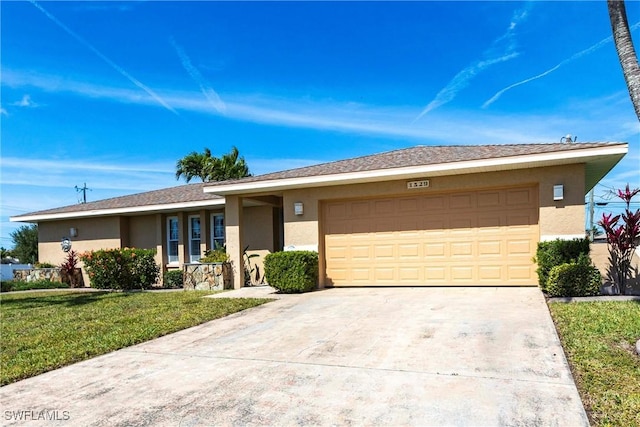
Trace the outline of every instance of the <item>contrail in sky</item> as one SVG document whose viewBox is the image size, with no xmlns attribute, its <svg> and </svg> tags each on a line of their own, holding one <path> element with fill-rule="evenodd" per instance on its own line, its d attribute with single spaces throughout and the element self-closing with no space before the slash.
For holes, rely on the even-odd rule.
<svg viewBox="0 0 640 427">
<path fill-rule="evenodd" d="M 65 25 L 54 16 L 33 0 L 29 0 L 31 4 L 32 4 L 47 16 L 52 21 L 79 42 L 84 45 L 92 51 L 120 74 L 129 80 L 138 87 L 143 90 L 164 107 L 170 111 L 177 115 L 178 113 L 151 89 L 135 78 L 99 51 L 92 45 Z"/>
<path fill-rule="evenodd" d="M 169 38 L 171 43 L 178 55 L 184 68 L 192 78 L 199 86 L 202 92 L 209 102 L 218 112 L 223 113 L 226 111 L 226 106 L 219 96 L 216 92 L 202 75 L 196 67 L 192 64 L 190 59 L 180 45 L 177 44 L 173 38 Z"/>
<path fill-rule="evenodd" d="M 513 59 L 519 55 L 515 50 L 515 42 L 513 38 L 516 27 L 527 18 L 533 3 L 528 2 L 524 8 L 516 10 L 512 16 L 510 24 L 505 33 L 493 41 L 491 45 L 484 53 L 485 57 L 490 55 L 499 42 L 506 41 L 507 45 L 502 56 L 476 61 L 459 72 L 444 88 L 439 91 L 435 97 L 412 122 L 413 124 L 431 111 L 451 101 L 457 96 L 458 92 L 465 88 L 470 84 L 470 80 L 483 70 L 495 64 Z"/>
<path fill-rule="evenodd" d="M 516 87 L 546 76 L 551 73 L 570 62 L 571 62 L 596 50 L 613 40 L 613 36 L 608 36 L 588 48 L 581 51 L 562 61 L 553 67 L 542 73 L 510 85 L 499 91 L 482 105 L 483 109 L 488 107 L 502 96 L 506 92 Z M 640 27 L 640 21 L 630 27 L 630 32 Z"/>
</svg>

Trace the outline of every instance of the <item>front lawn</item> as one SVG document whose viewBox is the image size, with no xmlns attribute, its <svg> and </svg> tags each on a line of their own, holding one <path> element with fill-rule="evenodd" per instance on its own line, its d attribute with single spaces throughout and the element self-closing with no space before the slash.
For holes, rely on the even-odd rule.
<svg viewBox="0 0 640 427">
<path fill-rule="evenodd" d="M 606 302 L 550 303 L 549 307 L 584 404 L 593 426 L 640 426 L 640 357 L 634 353 L 635 343 L 640 337 L 640 302 L 634 301 Z"/>
<path fill-rule="evenodd" d="M 187 292 L 158 292 L 112 293 L 103 292 L 73 293 L 64 292 L 58 293 L 28 292 L 0 296 L 0 335 L 2 346 L 0 357 L 0 386 L 73 363 L 152 339 L 265 303 L 269 299 L 223 299 L 201 298 L 210 292 L 191 291 Z"/>
</svg>

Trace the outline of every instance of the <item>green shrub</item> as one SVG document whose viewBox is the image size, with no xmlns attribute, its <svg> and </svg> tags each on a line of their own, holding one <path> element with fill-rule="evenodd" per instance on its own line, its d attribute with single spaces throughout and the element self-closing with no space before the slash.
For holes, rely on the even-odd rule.
<svg viewBox="0 0 640 427">
<path fill-rule="evenodd" d="M 0 292 L 9 292 L 13 290 L 13 282 L 9 280 L 8 281 L 4 281 L 0 282 Z"/>
<path fill-rule="evenodd" d="M 558 239 L 551 241 L 539 242 L 534 260 L 538 265 L 537 272 L 540 286 L 542 291 L 546 292 L 546 287 L 551 269 L 556 266 L 567 263 L 575 263 L 581 255 L 588 255 L 590 250 L 589 241 L 586 237 L 582 239 L 564 240 Z"/>
<path fill-rule="evenodd" d="M 93 251 L 82 254 L 81 258 L 84 263 L 92 287 L 100 289 L 111 289 L 124 290 L 149 288 L 158 280 L 160 273 L 160 268 L 154 261 L 155 249 L 138 249 L 124 248 Z"/>
<path fill-rule="evenodd" d="M 310 251 L 287 251 L 268 254 L 265 258 L 264 263 L 265 276 L 267 283 L 278 290 L 284 293 L 296 293 L 309 292 L 317 287 L 318 277 L 318 253 Z"/>
<path fill-rule="evenodd" d="M 3 281 L 1 284 L 1 292 L 21 291 L 28 290 L 51 289 L 65 288 L 69 288 L 68 284 L 46 280 L 31 281 L 29 282 L 17 280 L 11 280 L 7 281 Z"/>
<path fill-rule="evenodd" d="M 51 263 L 45 262 L 36 262 L 34 265 L 35 268 L 55 268 L 59 266 L 57 266 Z"/>
<path fill-rule="evenodd" d="M 556 297 L 574 297 L 599 295 L 602 281 L 600 272 L 596 267 L 592 265 L 587 255 L 581 255 L 576 262 L 566 263 L 553 267 L 550 271 L 546 287 L 546 291 L 549 296 Z"/>
<path fill-rule="evenodd" d="M 164 273 L 164 287 L 173 289 L 176 288 L 183 288 L 183 270 L 170 270 Z"/>
<path fill-rule="evenodd" d="M 225 246 L 219 246 L 214 249 L 205 252 L 205 257 L 201 258 L 200 261 L 202 263 L 223 263 L 229 261 L 229 256 L 226 252 Z"/>
</svg>

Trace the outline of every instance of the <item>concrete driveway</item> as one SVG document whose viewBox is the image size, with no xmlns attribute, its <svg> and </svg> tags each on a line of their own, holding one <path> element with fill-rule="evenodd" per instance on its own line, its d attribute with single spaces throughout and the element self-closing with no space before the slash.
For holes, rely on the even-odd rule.
<svg viewBox="0 0 640 427">
<path fill-rule="evenodd" d="M 280 425 L 416 425 L 577 426 L 589 424 L 540 290 L 533 288 L 378 288 L 370 289 L 332 289 L 304 295 L 287 296 L 277 301 L 155 340 L 89 360 L 0 388 L 3 425 L 12 425 L 16 416 L 58 418 L 53 421 L 28 421 L 27 425 L 137 426 Z"/>
</svg>

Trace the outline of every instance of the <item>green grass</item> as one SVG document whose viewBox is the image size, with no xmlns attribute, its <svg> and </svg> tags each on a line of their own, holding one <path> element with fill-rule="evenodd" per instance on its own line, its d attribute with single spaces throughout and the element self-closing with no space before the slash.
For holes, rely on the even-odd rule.
<svg viewBox="0 0 640 427">
<path fill-rule="evenodd" d="M 61 282 L 54 282 L 47 280 L 42 280 L 30 282 L 13 280 L 2 282 L 0 288 L 1 292 L 18 291 L 32 290 L 49 289 L 65 288 L 69 288 L 69 285 Z"/>
<path fill-rule="evenodd" d="M 210 292 L 191 291 L 187 292 L 88 293 L 68 292 L 54 293 L 30 292 L 0 295 L 0 337 L 2 345 L 0 356 L 0 385 L 4 385 L 89 358 L 139 343 L 259 305 L 269 301 L 265 299 L 223 299 L 201 298 Z"/>
<path fill-rule="evenodd" d="M 634 353 L 635 343 L 640 337 L 640 302 L 634 301 L 610 302 L 550 303 L 549 307 L 574 375 L 584 405 L 594 426 L 640 426 L 640 357 Z"/>
</svg>

